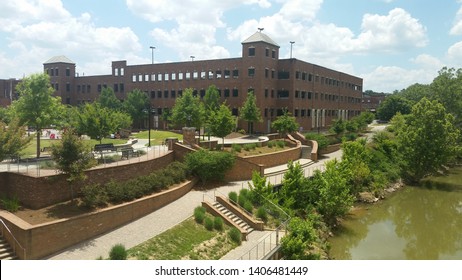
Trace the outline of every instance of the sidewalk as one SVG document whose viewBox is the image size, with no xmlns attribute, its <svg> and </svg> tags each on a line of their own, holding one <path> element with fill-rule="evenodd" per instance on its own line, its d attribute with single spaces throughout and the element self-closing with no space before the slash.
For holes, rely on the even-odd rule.
<svg viewBox="0 0 462 280">
<path fill-rule="evenodd" d="M 101 257 L 106 259 L 112 246 L 118 243 L 122 244 L 127 248 L 133 247 L 165 231 L 192 216 L 194 208 L 200 205 L 205 194 L 213 196 L 215 189 L 202 191 L 193 190 L 177 200 L 150 214 L 117 229 L 92 239 L 73 246 L 61 252 L 45 258 L 52 260 L 94 260 Z M 261 233 L 249 234 L 249 239 L 241 246 L 235 249 L 226 256 L 226 259 L 238 258 L 244 254 L 258 242 L 263 237 Z M 331 159 L 341 157 L 341 150 L 322 157 L 318 162 L 314 162 L 304 168 L 305 172 L 309 172 L 324 166 L 324 162 Z M 225 186 L 220 187 L 216 189 L 223 194 L 227 194 L 232 191 L 238 192 L 240 189 L 248 187 L 248 181 L 241 181 L 237 182 L 232 182 Z M 287 170 L 287 165 L 276 166 L 270 169 L 274 172 L 277 172 L 282 175 L 271 178 L 271 182 L 281 183 L 283 171 Z"/>
</svg>

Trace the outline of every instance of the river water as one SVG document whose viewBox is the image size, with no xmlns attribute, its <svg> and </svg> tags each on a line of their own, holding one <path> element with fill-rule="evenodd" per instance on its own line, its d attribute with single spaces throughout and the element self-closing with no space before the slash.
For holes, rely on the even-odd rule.
<svg viewBox="0 0 462 280">
<path fill-rule="evenodd" d="M 423 181 L 420 186 L 406 186 L 389 197 L 373 205 L 364 205 L 355 210 L 347 217 L 333 237 L 329 240 L 331 247 L 329 254 L 332 259 L 342 259 L 365 260 L 369 259 L 414 260 L 426 259 L 431 260 L 462 260 L 462 166 L 450 171 L 450 175 L 429 178 Z"/>
</svg>

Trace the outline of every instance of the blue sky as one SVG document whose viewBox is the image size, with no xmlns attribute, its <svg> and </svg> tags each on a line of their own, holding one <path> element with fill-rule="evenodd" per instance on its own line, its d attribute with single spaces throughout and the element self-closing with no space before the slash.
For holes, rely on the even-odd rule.
<svg viewBox="0 0 462 280">
<path fill-rule="evenodd" d="M 19 78 L 32 73 L 42 71 L 42 63 L 55 55 L 64 55 L 76 63 L 78 73 L 88 75 L 108 74 L 113 60 L 127 60 L 129 65 L 151 63 L 151 45 L 156 47 L 154 52 L 155 62 L 172 62 L 189 60 L 192 54 L 196 60 L 236 57 L 241 56 L 241 42 L 260 28 L 264 28 L 264 32 L 280 45 L 280 57 L 290 57 L 290 41 L 295 41 L 292 54 L 296 58 L 362 77 L 364 81 L 364 88 L 380 92 L 389 92 L 402 89 L 414 83 L 430 83 L 442 67 L 462 68 L 462 0 L 236 0 L 78 0 L 2 0 L 0 7 L 0 78 Z"/>
</svg>

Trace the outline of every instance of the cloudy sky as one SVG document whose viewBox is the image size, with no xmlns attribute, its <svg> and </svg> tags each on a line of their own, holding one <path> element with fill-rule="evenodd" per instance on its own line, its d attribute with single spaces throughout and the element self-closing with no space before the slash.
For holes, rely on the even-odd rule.
<svg viewBox="0 0 462 280">
<path fill-rule="evenodd" d="M 280 57 L 287 58 L 290 54 L 290 41 L 294 41 L 292 57 L 362 77 L 364 81 L 364 88 L 380 92 L 390 92 L 404 88 L 415 83 L 430 83 L 442 66 L 462 68 L 462 0 L 244 0 L 18 0 L 2 0 L 0 4 L 0 78 L 19 78 L 32 73 L 42 71 L 42 63 L 55 55 L 64 55 L 76 63 L 78 73 L 87 75 L 108 74 L 113 60 L 127 60 L 129 65 L 151 63 L 151 46 L 155 46 L 154 57 L 155 62 L 172 62 L 189 60 L 192 54 L 196 60 L 236 57 L 241 56 L 241 42 L 260 28 L 281 46 Z"/>
</svg>

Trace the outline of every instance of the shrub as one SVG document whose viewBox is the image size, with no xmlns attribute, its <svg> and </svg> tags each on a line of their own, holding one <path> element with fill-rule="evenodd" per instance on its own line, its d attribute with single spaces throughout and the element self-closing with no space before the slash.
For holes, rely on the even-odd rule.
<svg viewBox="0 0 462 280">
<path fill-rule="evenodd" d="M 248 143 L 250 144 L 245 144 L 243 148 L 246 151 L 255 150 L 257 146 L 256 143 Z"/>
<path fill-rule="evenodd" d="M 109 255 L 110 260 L 126 260 L 127 256 L 128 255 L 124 245 L 120 244 L 115 244 L 111 249 Z"/>
<path fill-rule="evenodd" d="M 19 200 L 17 197 L 9 198 L 5 197 L 0 199 L 1 204 L 4 209 L 8 211 L 13 213 L 19 210 L 20 206 Z"/>
<path fill-rule="evenodd" d="M 229 193 L 228 196 L 231 201 L 235 203 L 238 203 L 238 194 L 235 192 L 233 191 Z"/>
<path fill-rule="evenodd" d="M 242 207 L 244 207 L 245 204 L 248 200 L 246 196 L 240 195 L 238 197 L 238 204 Z"/>
<path fill-rule="evenodd" d="M 267 222 L 268 218 L 267 213 L 264 207 L 259 207 L 256 214 L 257 218 L 261 219 L 262 221 Z"/>
<path fill-rule="evenodd" d="M 92 208 L 106 205 L 109 199 L 105 188 L 102 186 L 98 184 L 94 184 L 85 186 L 81 189 L 82 195 L 82 201 L 83 205 L 89 208 Z"/>
<path fill-rule="evenodd" d="M 269 141 L 267 144 L 268 148 L 273 148 L 275 144 L 274 141 Z"/>
<path fill-rule="evenodd" d="M 198 176 L 204 185 L 207 181 L 214 180 L 218 181 L 223 179 L 225 176 L 225 172 L 233 166 L 235 158 L 231 153 L 225 152 L 212 151 L 204 150 L 200 150 L 192 153 L 186 154 L 185 161 L 188 167 L 191 171 L 193 175 Z"/>
<path fill-rule="evenodd" d="M 231 149 L 232 151 L 237 153 L 241 152 L 242 148 L 242 146 L 238 144 L 232 144 Z"/>
<path fill-rule="evenodd" d="M 222 218 L 218 216 L 217 215 L 214 219 L 213 224 L 214 228 L 219 231 L 222 231 L 224 227 L 224 223 Z"/>
<path fill-rule="evenodd" d="M 253 204 L 248 200 L 247 199 L 244 203 L 243 207 L 247 212 L 252 213 L 253 209 Z"/>
<path fill-rule="evenodd" d="M 202 224 L 204 220 L 205 216 L 206 209 L 204 207 L 200 206 L 199 206 L 194 209 L 194 218 L 197 223 Z"/>
<path fill-rule="evenodd" d="M 229 230 L 228 234 L 231 240 L 239 245 L 240 245 L 242 240 L 241 237 L 241 232 L 235 227 L 233 227 Z"/>
<path fill-rule="evenodd" d="M 308 133 L 304 135 L 307 140 L 313 140 L 317 142 L 318 144 L 318 148 L 319 150 L 324 148 L 328 146 L 329 145 L 329 141 L 328 139 L 325 135 L 316 133 Z"/>
<path fill-rule="evenodd" d="M 286 143 L 285 142 L 284 140 L 280 140 L 276 141 L 276 143 L 277 147 L 282 148 L 284 148 Z"/>
<path fill-rule="evenodd" d="M 239 196 L 241 196 L 247 199 L 249 199 L 250 193 L 249 189 L 241 189 L 239 192 Z"/>
<path fill-rule="evenodd" d="M 211 217 L 206 216 L 208 217 L 205 217 L 204 221 L 204 225 L 207 230 L 212 231 L 214 227 L 214 222 Z"/>
<path fill-rule="evenodd" d="M 353 132 L 351 132 L 346 134 L 345 134 L 344 138 L 348 141 L 352 141 L 356 140 L 357 136 L 357 134 Z"/>
</svg>

